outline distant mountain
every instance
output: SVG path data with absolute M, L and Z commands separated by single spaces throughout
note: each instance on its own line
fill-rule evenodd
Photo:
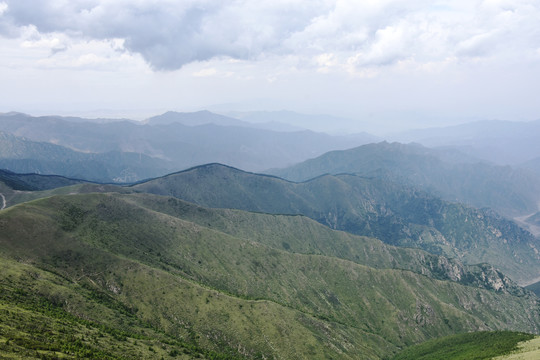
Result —
M 540 242 L 529 233 L 510 221 L 488 210 L 478 210 L 458 204 L 446 202 L 420 191 L 376 178 L 369 178 L 351 175 L 323 176 L 301 183 L 293 183 L 271 176 L 248 173 L 218 164 L 210 164 L 131 186 L 131 190 L 175 197 L 204 206 L 219 208 L 229 208 L 277 214 L 302 214 L 334 229 L 342 230 L 356 234 L 375 237 L 387 243 L 401 246 L 421 248 L 430 252 L 458 259 L 468 264 L 489 263 L 494 265 L 517 281 L 524 282 L 536 277 L 540 271 Z
M 170 111 L 160 115 L 149 118 L 143 123 L 150 125 L 165 125 L 175 123 L 179 123 L 188 126 L 193 126 L 213 124 L 223 126 L 229 126 L 252 127 L 250 123 L 242 121 L 222 115 L 217 114 L 204 110 L 205 111 L 192 112 L 188 113 L 184 112 L 176 112 Z
M 49 143 L 32 141 L 23 138 L 0 132 L 0 168 L 8 169 L 18 173 L 29 173 L 59 175 L 71 178 L 102 182 L 132 182 L 142 179 L 158 176 L 169 171 L 168 165 L 165 161 L 147 156 L 142 154 L 113 151 L 102 153 L 85 153 Z
M 533 172 L 539 176 L 540 176 L 540 156 L 525 162 L 517 165 L 518 167 L 526 169 Z
M 539 297 L 540 297 L 540 281 L 536 282 L 525 287 L 529 290 L 533 292 Z
M 272 170 L 266 172 L 294 181 L 302 181 L 327 173 L 332 174 L 349 173 L 388 179 L 416 187 L 451 201 L 458 201 L 477 207 L 488 207 L 510 217 L 531 213 L 537 211 L 540 198 L 540 177 L 527 170 L 495 165 L 476 160 L 451 149 L 430 149 L 417 144 L 383 143 L 370 144 L 343 151 L 333 151 L 290 167 L 283 169 Z
M 13 190 L 26 191 L 36 191 L 47 190 L 83 183 L 86 181 L 54 175 L 22 174 L 15 173 L 10 171 L 0 169 L 0 182 L 2 182 Z
M 58 117 L 34 117 L 18 114 L 0 115 L 0 131 L 23 137 L 32 141 L 47 142 L 63 146 L 77 151 L 97 153 L 116 152 L 126 152 L 137 153 L 166 161 L 168 168 L 179 170 L 206 163 L 218 162 L 254 171 L 270 168 L 287 166 L 335 149 L 343 149 L 364 144 L 369 141 L 369 137 L 332 136 L 325 134 L 308 131 L 290 132 L 278 132 L 239 126 L 225 126 L 210 124 L 195 126 L 187 126 L 177 122 L 160 125 L 152 125 L 123 121 L 103 123 L 79 122 L 68 121 Z M 204 112 L 202 115 L 214 118 L 220 116 Z M 195 113 L 195 119 L 202 113 Z M 189 117 L 186 113 L 181 117 Z
M 417 142 L 429 147 L 450 146 L 470 155 L 502 165 L 510 164 L 514 165 L 519 164 L 540 156 L 540 120 L 528 122 L 521 122 L 486 120 L 448 127 L 414 130 L 391 136 L 396 140 L 402 142 Z
M 280 216 L 201 208 L 175 199 L 139 194 L 92 194 L 48 197 L 0 211 L 0 292 L 1 354 L 29 358 L 62 355 L 85 358 L 170 358 L 236 359 L 240 358 L 385 359 L 404 347 L 436 337 L 471 331 L 503 329 L 537 332 L 540 327 L 539 301 L 534 295 L 518 288 L 498 272 L 476 267 L 478 274 L 463 267 L 463 277 L 478 280 L 486 289 L 431 277 L 431 272 L 440 268 L 446 274 L 459 273 L 459 264 L 418 250 L 393 248 L 377 241 L 330 230 L 301 216 Z M 343 247 L 354 249 L 358 257 L 355 262 L 336 257 Z M 412 265 L 427 269 L 426 275 L 406 269 Z
M 344 132 L 350 130 L 350 125 L 353 120 L 330 115 L 318 114 L 306 114 L 290 111 L 283 110 L 281 111 L 255 111 L 247 112 L 233 111 L 226 113 L 229 116 L 248 122 L 256 124 L 268 124 L 275 123 L 286 124 L 297 128 L 306 129 L 319 132 L 333 132 L 340 131 Z M 380 139 L 370 134 L 373 139 L 369 142 L 379 141 Z M 354 123 L 358 126 L 359 121 L 355 119 Z
M 530 216 L 525 220 L 533 225 L 540 226 L 540 212 L 538 212 Z

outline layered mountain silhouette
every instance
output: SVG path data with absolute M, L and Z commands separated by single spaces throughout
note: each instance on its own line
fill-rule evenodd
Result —
M 210 164 L 134 185 L 132 190 L 175 197 L 205 206 L 220 208 L 229 208 L 277 214 L 302 214 L 334 229 L 342 230 L 356 234 L 376 237 L 389 244 L 421 248 L 436 254 L 443 254 L 471 264 L 485 262 L 493 264 L 518 281 L 528 281 L 539 273 L 540 265 L 538 252 L 533 249 L 540 249 L 538 239 L 512 222 L 489 210 L 480 210 L 455 203 L 447 202 L 421 191 L 384 180 L 353 175 L 326 175 L 301 183 L 290 182 L 276 177 L 249 173 L 218 164 Z
M 472 158 L 453 150 L 430 149 L 417 144 L 383 143 L 364 145 L 356 148 L 340 151 L 333 151 L 290 167 L 268 171 L 273 174 L 294 181 L 302 181 L 326 174 L 336 174 L 347 173 L 386 179 L 418 188 L 450 201 L 462 202 L 475 207 L 488 207 L 508 216 L 524 215 L 538 210 L 538 203 L 540 199 L 540 178 L 535 174 L 527 170 L 494 165 Z
M 123 180 L 134 181 L 156 176 L 206 163 L 218 162 L 254 171 L 291 165 L 334 149 L 344 149 L 370 142 L 373 137 L 368 135 L 350 136 L 334 136 L 310 131 L 280 132 L 242 126 L 239 120 L 207 112 L 185 114 L 169 113 L 150 119 L 145 123 L 124 120 L 114 121 L 95 121 L 51 116 L 35 117 L 18 113 L 0 114 L 0 131 L 33 142 L 48 143 L 64 147 L 65 156 L 90 157 L 89 153 L 101 161 L 104 168 L 93 172 L 97 175 L 87 178 L 93 180 L 100 176 L 108 181 Z M 42 163 L 33 160 L 48 156 L 47 151 L 58 152 L 59 148 L 43 149 L 39 152 L 30 152 L 38 146 L 30 146 L 24 161 L 9 152 L 0 154 L 0 166 L 16 172 L 28 172 L 32 169 L 44 173 L 68 176 L 74 176 L 63 169 Z M 141 168 L 133 171 L 128 179 L 118 161 L 122 156 L 127 158 L 122 164 L 124 169 L 132 169 L 136 164 Z M 109 160 L 110 154 L 116 154 L 114 158 Z M 88 169 L 82 169 L 83 174 L 88 173 Z M 138 158 L 142 159 L 138 164 L 134 163 Z
M 34 117 L 18 113 L 0 114 L 0 169 L 0 209 L 0 357 L 134 359 L 149 358 L 256 359 L 388 359 L 408 347 L 432 339 L 430 353 L 439 353 L 459 342 L 472 349 L 504 343 L 509 347 L 540 332 L 539 292 L 540 240 L 532 234 L 540 227 L 538 208 L 540 185 L 532 160 L 520 168 L 496 165 L 452 147 L 432 149 L 416 144 L 382 143 L 362 145 L 363 135 L 337 137 L 305 131 L 269 131 L 237 119 L 204 111 L 196 113 L 166 113 L 141 123 L 128 120 Z M 414 356 L 428 347 L 419 346 L 402 353 L 402 358 Z M 269 175 L 252 172 L 270 168 Z

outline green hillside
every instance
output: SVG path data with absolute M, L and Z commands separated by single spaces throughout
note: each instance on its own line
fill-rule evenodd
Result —
M 62 176 L 50 175 L 28 174 L 18 174 L 13 172 L 0 169 L 0 181 L 14 190 L 27 191 L 36 191 L 52 189 L 82 183 L 85 181 L 67 178 Z
M 236 169 L 217 164 L 209 164 L 135 185 L 131 189 L 135 191 L 171 196 L 208 207 L 237 209 L 277 214 L 303 214 L 331 228 L 380 239 L 387 243 L 400 246 L 421 248 L 430 252 L 457 259 L 468 264 L 491 263 L 518 282 L 526 282 L 537 277 L 540 270 L 540 241 L 513 222 L 505 219 L 492 211 L 473 209 L 460 204 L 443 201 L 424 192 L 380 179 L 352 175 L 322 176 L 303 183 L 293 183 L 275 177 L 244 172 Z
M 175 355 L 207 357 L 342 359 L 375 359 L 390 356 L 401 348 L 436 337 L 467 331 L 505 329 L 538 333 L 540 322 L 537 298 L 526 293 L 516 294 L 461 285 L 452 281 L 443 281 L 405 269 L 427 264 L 425 252 L 392 248 L 374 240 L 331 231 L 301 216 L 278 216 L 206 209 L 150 195 L 88 194 L 55 196 L 11 207 L 0 212 L 0 257 L 1 310 L 0 355 L 29 351 L 35 356 L 54 351 L 72 356 L 100 351 L 112 358 L 171 358 Z M 376 268 L 360 259 L 355 262 L 336 257 L 339 248 L 348 243 L 359 254 L 363 246 L 369 260 L 370 252 L 394 261 Z M 321 240 L 313 241 L 304 249 L 290 237 L 280 238 L 280 230 L 294 227 L 307 238 L 321 238 L 336 242 L 333 255 L 328 256 Z M 255 225 L 262 228 L 262 236 L 256 237 Z M 50 340 L 48 349 L 40 339 Z M 272 232 L 275 238 L 264 240 Z M 313 251 L 318 245 L 320 253 Z
M 102 182 L 132 182 L 161 175 L 168 172 L 171 165 L 161 159 L 148 156 L 144 154 L 126 151 L 113 150 L 105 152 L 84 152 L 76 151 L 70 148 L 46 142 L 33 141 L 0 131 L 0 169 L 6 169 L 19 173 L 29 173 L 59 175 L 71 178 Z M 27 176 L 28 181 L 32 180 Z M 31 188 L 35 190 L 40 188 Z
M 520 333 L 505 331 L 498 331 L 496 332 L 477 332 L 460 334 L 428 341 L 422 344 L 410 347 L 403 351 L 393 358 L 393 360 L 487 360 L 496 357 L 506 355 L 518 349 L 518 343 L 533 339 L 534 335 L 524 333 Z
M 488 264 L 474 265 L 464 265 L 458 261 L 416 249 L 390 246 L 377 239 L 357 236 L 352 234 L 331 229 L 303 216 L 277 215 L 254 213 L 230 209 L 208 209 L 173 198 L 142 195 L 131 196 L 125 200 L 153 210 L 190 221 L 202 226 L 212 223 L 212 228 L 233 236 L 248 239 L 279 249 L 294 253 L 332 256 L 376 268 L 400 269 L 409 270 L 437 279 L 454 281 L 462 284 L 522 295 L 523 290 L 515 285 L 512 281 Z
M 318 157 L 287 168 L 271 171 L 272 174 L 294 181 L 304 181 L 325 174 L 337 174 L 346 173 L 388 179 L 417 187 L 450 201 L 457 201 L 481 208 L 488 207 L 511 217 L 527 214 L 537 211 L 540 191 L 540 178 L 532 172 L 508 166 L 498 166 L 470 158 L 455 151 L 431 149 L 417 144 L 383 143 L 370 144 L 347 150 L 329 152 Z

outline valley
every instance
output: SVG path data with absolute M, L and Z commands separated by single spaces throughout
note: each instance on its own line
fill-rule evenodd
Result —
M 510 350 L 526 334 L 540 334 L 540 303 L 536 281 L 540 273 L 540 240 L 534 231 L 540 183 L 534 172 L 491 164 L 452 149 L 433 149 L 414 144 L 380 142 L 357 146 L 362 137 L 348 139 L 294 131 L 272 135 L 283 151 L 280 162 L 266 161 L 250 144 L 246 151 L 257 169 L 268 169 L 277 164 L 297 164 L 258 173 L 218 162 L 229 144 L 247 145 L 238 138 L 264 130 L 253 128 L 228 136 L 249 125 L 207 112 L 193 114 L 168 113 L 142 124 L 105 120 L 97 122 L 54 117 L 36 118 L 16 114 L 0 120 L 2 138 L 0 164 L 13 166 L 0 172 L 0 288 L 0 356 L 20 358 L 96 358 L 113 359 L 165 358 L 242 359 L 389 359 L 415 349 L 414 344 L 441 340 L 441 344 L 453 344 L 452 336 L 471 333 L 472 349 L 485 332 L 508 339 Z M 172 140 L 185 130 L 184 139 L 197 133 L 198 148 L 187 151 Z M 126 129 L 124 136 L 106 135 L 107 153 L 95 152 L 105 129 Z M 313 152 L 313 144 L 322 141 L 331 149 L 338 142 L 343 150 Z M 221 144 L 207 144 L 214 131 L 222 131 Z M 301 147 L 306 160 L 290 156 Z M 203 158 L 215 161 L 187 167 Z M 64 126 L 72 130 L 54 133 Z M 51 145 L 50 138 L 63 139 Z M 178 166 L 188 168 L 171 173 Z M 220 125 L 204 123 L 210 119 Z
M 495 360 L 539 359 L 540 345 L 540 59 L 540 1 L 354 1 L 350 0 L 238 1 L 0 0 L 0 359 L 21 360 Z
M 540 27 L 540 1 L 354 1 L 350 0 L 214 1 L 0 0 L 0 360 L 507 360 L 540 359 Z

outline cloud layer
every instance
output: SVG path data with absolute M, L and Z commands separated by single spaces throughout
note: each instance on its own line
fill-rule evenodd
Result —
M 190 63 L 218 58 L 228 58 L 253 61 L 275 57 L 295 56 L 299 63 L 317 68 L 320 72 L 341 71 L 364 74 L 382 67 L 411 64 L 419 68 L 427 68 L 450 62 L 489 60 L 495 58 L 510 62 L 516 59 L 538 61 L 540 56 L 540 3 L 534 0 L 435 1 L 427 0 L 370 0 L 358 1 L 330 0 L 226 0 L 222 1 L 200 0 L 167 1 L 121 0 L 36 1 L 30 0 L 5 0 L 0 3 L 0 33 L 5 37 L 19 37 L 30 28 L 35 30 L 25 41 L 27 46 L 41 41 L 41 46 L 49 46 L 51 54 L 60 53 L 78 42 L 106 41 L 114 45 L 116 51 L 140 55 L 154 70 L 176 70 Z

